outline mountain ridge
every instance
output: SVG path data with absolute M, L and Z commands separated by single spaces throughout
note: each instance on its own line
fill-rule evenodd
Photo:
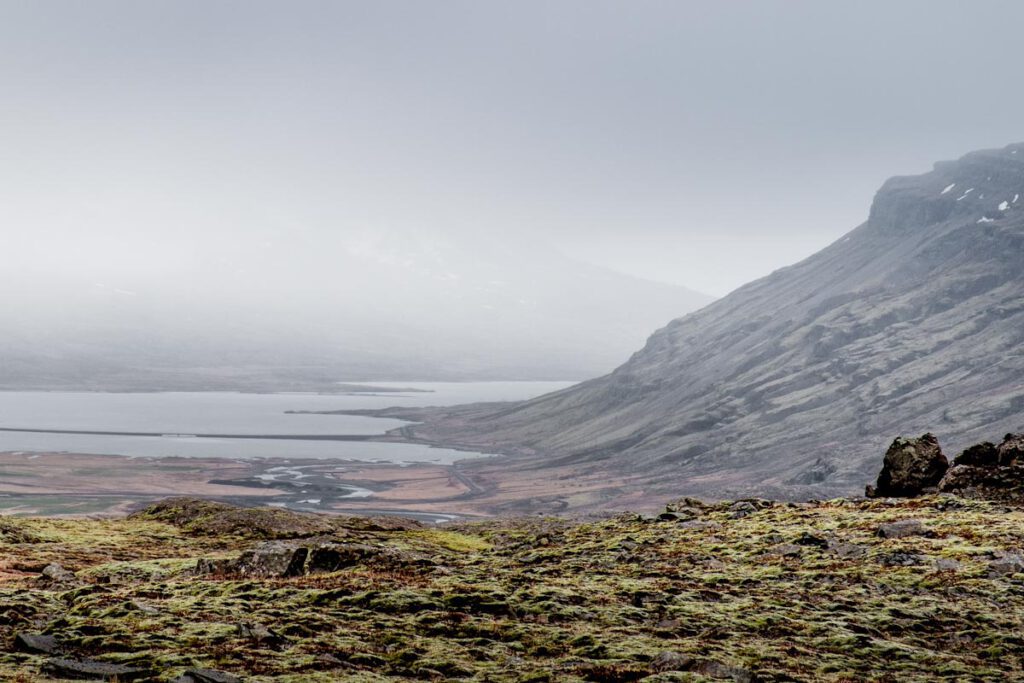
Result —
M 876 194 L 867 221 L 816 254 L 744 286 L 725 297 L 656 331 L 642 348 L 611 373 L 551 395 L 497 409 L 445 410 L 410 430 L 416 439 L 517 453 L 534 452 L 533 464 L 566 463 L 645 476 L 651 491 L 667 483 L 688 493 L 763 494 L 790 497 L 852 493 L 869 480 L 875 456 L 898 433 L 934 430 L 950 449 L 1024 427 L 1024 216 L 1024 143 L 973 152 L 954 162 L 940 162 L 927 174 L 891 178 Z

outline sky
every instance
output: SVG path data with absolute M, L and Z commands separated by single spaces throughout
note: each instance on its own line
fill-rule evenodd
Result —
M 0 266 L 55 271 L 89 268 L 109 275 L 175 277 L 212 253 L 225 260 L 240 244 L 300 241 L 315 250 L 325 236 L 432 231 L 551 245 L 575 258 L 718 296 L 817 251 L 866 219 L 873 193 L 888 176 L 926 172 L 938 160 L 1024 140 L 1024 4 L 1014 0 L 736 1 L 573 0 L 500 2 L 181 0 L 0 1 Z

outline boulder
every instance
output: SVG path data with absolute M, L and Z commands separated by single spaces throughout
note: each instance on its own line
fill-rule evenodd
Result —
M 1024 433 L 1019 434 L 1006 434 L 1002 443 L 997 447 L 998 463 L 1001 466 L 1024 465 Z
M 829 551 L 841 559 L 856 559 L 862 557 L 867 554 L 867 548 L 862 545 L 834 539 L 830 539 L 829 544 Z
M 963 494 L 982 487 L 994 485 L 999 486 L 998 479 L 1000 479 L 997 468 L 993 468 L 962 464 L 957 464 L 950 468 L 940 483 L 939 488 L 941 492 Z
M 670 651 L 663 651 L 654 657 L 650 664 L 653 670 L 658 672 L 681 671 L 688 671 L 693 668 L 696 663 L 695 659 L 691 656 L 682 653 Z
M 876 485 L 867 487 L 866 493 L 867 497 L 912 497 L 922 494 L 926 489 L 938 486 L 949 465 L 934 435 L 927 433 L 917 438 L 897 437 L 884 455 L 883 467 L 878 477 Z
M 1014 501 L 1024 500 L 1024 434 L 1007 434 L 998 446 L 987 442 L 970 447 L 958 456 L 939 484 L 940 491 L 973 497 Z
M 123 683 L 153 679 L 154 675 L 153 671 L 146 669 L 88 659 L 77 659 L 51 658 L 44 663 L 42 668 L 44 672 L 57 678 L 85 680 L 115 681 Z
M 1010 575 L 1024 573 L 1024 558 L 1020 553 L 1005 551 L 996 551 L 992 553 L 992 558 L 988 564 L 990 578 Z
M 194 668 L 185 671 L 182 675 L 175 679 L 173 683 L 242 683 L 242 679 L 234 675 L 210 669 Z
M 727 679 L 737 683 L 756 683 L 758 677 L 755 672 L 745 668 L 712 660 L 706 660 L 697 664 L 692 670 L 706 677 L 713 679 Z
M 971 446 L 966 449 L 953 460 L 953 466 L 963 465 L 968 466 L 988 467 L 997 465 L 999 457 L 997 447 L 992 442 L 984 442 Z
M 830 546 L 829 540 L 823 536 L 814 534 L 808 532 L 804 532 L 794 541 L 798 545 L 816 547 L 826 549 Z
M 880 555 L 877 559 L 882 566 L 904 567 L 925 565 L 926 556 L 916 553 L 911 553 L 898 551 Z
M 770 556 L 793 557 L 798 557 L 802 554 L 802 550 L 800 546 L 794 544 L 784 543 L 773 546 L 766 551 L 765 555 Z
M 283 649 L 289 645 L 289 639 L 277 632 L 261 624 L 246 622 L 241 622 L 236 627 L 236 632 L 238 636 L 251 642 L 256 646 L 279 650 Z
M 734 503 L 729 506 L 730 517 L 734 519 L 740 519 L 758 512 L 758 508 L 752 501 L 742 500 Z
M 684 522 L 692 520 L 696 516 L 691 513 L 680 511 L 667 511 L 660 514 L 657 519 L 660 521 L 677 522 Z
M 923 524 L 921 521 L 913 519 L 904 519 L 895 522 L 882 524 L 878 528 L 876 533 L 879 537 L 890 539 L 901 538 L 913 536 L 927 536 L 934 535 Z
M 38 634 L 24 633 L 18 633 L 15 638 L 14 643 L 15 649 L 23 652 L 52 655 L 58 654 L 62 649 L 62 645 L 55 636 Z
M 77 577 L 73 572 L 66 570 L 60 563 L 52 563 L 43 568 L 37 580 L 40 585 L 44 587 L 66 587 L 71 586 L 77 583 Z

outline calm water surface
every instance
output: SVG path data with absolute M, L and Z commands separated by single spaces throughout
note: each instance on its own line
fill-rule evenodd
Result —
M 181 435 L 210 433 L 247 435 L 335 434 L 364 435 L 379 434 L 407 423 L 398 420 L 351 416 L 286 414 L 288 410 L 313 411 L 382 408 L 393 406 L 438 406 L 483 401 L 523 400 L 570 386 L 573 382 L 482 382 L 460 383 L 373 382 L 373 386 L 422 389 L 430 393 L 405 393 L 330 395 L 292 393 L 280 394 L 250 394 L 222 392 L 116 393 L 80 392 L 0 392 L 0 428 L 141 432 Z M 328 458 L 396 462 L 435 462 L 448 463 L 473 454 L 413 444 L 284 440 L 276 439 L 217 439 L 182 436 L 128 436 L 0 432 L 0 451 L 70 452 L 137 456 Z

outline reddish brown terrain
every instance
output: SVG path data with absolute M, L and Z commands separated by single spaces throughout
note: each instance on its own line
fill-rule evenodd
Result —
M 528 512 L 584 512 L 594 509 L 654 509 L 671 496 L 631 482 L 627 475 L 611 485 L 606 473 L 569 466 L 539 467 L 534 460 L 503 457 L 467 460 L 452 466 L 425 464 L 404 466 L 337 460 L 182 458 L 139 458 L 92 454 L 0 452 L 0 512 L 54 516 L 119 515 L 140 505 L 170 495 L 196 496 L 246 505 L 266 505 L 332 513 L 375 512 L 425 513 L 428 518 L 443 516 L 475 517 Z M 348 497 L 356 489 L 358 497 Z

